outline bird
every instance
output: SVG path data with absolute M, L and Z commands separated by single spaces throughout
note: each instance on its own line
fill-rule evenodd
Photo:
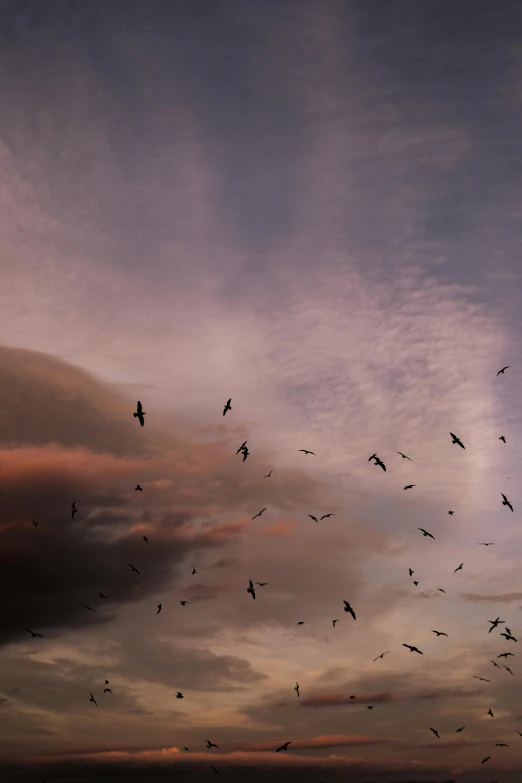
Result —
M 473 677 L 481 681 L 490 682 L 490 680 L 477 676 L 474 675 Z
M 212 741 L 207 740 L 207 749 L 209 749 L 213 747 L 218 748 L 218 745 L 211 742 Z
M 90 700 L 89 701 L 94 703 L 97 707 L 97 703 L 95 699 L 94 698 L 93 694 L 91 692 L 90 696 Z
M 277 753 L 281 751 L 286 751 L 288 748 L 289 744 L 291 744 L 291 741 L 288 741 L 286 742 L 276 750 L 276 754 Z
M 184 606 L 189 602 L 185 600 L 184 600 L 180 600 L 180 604 L 183 606 Z
M 438 732 L 438 731 L 430 727 L 430 729 L 440 740 L 440 736 Z
M 148 537 L 144 535 L 142 535 L 142 538 L 144 542 L 148 543 Z
M 333 621 L 332 619 L 332 624 L 335 629 L 336 624 L 338 621 L 338 619 L 334 619 Z
M 406 644 L 403 643 L 403 647 L 404 646 L 410 650 L 410 652 L 416 652 L 420 654 L 423 654 L 417 647 Z
M 496 668 L 500 668 L 499 664 L 496 663 L 496 661 L 490 659 L 490 661 Z
M 447 636 L 449 635 L 444 632 L 440 632 L 435 630 L 431 631 L 438 636 L 436 637 L 442 636 L 444 636 L 449 637 Z
M 300 621 L 296 624 L 301 625 L 305 624 L 304 623 L 304 621 Z
M 38 523 L 33 519 L 32 518 L 32 522 L 35 527 L 39 526 L 38 525 Z
M 410 489 L 416 486 L 417 485 L 408 485 L 404 487 L 404 490 Z
M 143 491 L 141 486 L 138 483 L 136 487 L 135 486 L 135 491 Z
M 415 586 L 418 586 L 419 582 L 414 580 L 413 583 Z
M 494 715 L 491 709 L 489 709 L 487 714 L 491 716 L 492 717 L 494 717 Z
M 504 665 L 503 664 L 503 668 L 505 668 L 512 676 L 513 674 L 512 670 L 508 667 Z
M 497 617 L 497 619 L 493 621 L 487 621 L 491 623 L 491 627 L 488 632 L 491 633 L 493 629 L 497 627 L 498 625 L 502 623 L 503 624 L 506 622 L 499 619 L 501 618 Z
M 505 652 L 497 656 L 497 658 L 505 658 L 510 657 L 508 656 L 514 657 L 514 654 L 509 652 Z
M 184 750 L 188 752 L 190 752 L 188 747 L 184 746 Z
M 481 764 L 483 764 L 487 762 L 491 757 L 492 756 L 489 756 L 487 757 L 481 761 Z
M 160 602 L 157 606 L 157 613 L 158 615 L 161 611 L 162 609 L 162 605 Z
M 214 772 L 216 774 L 219 776 L 220 774 L 216 767 L 212 765 L 211 764 L 211 768 Z
M 461 563 L 454 571 L 455 574 L 457 571 L 462 570 L 462 568 L 464 564 L 465 563 Z
M 329 513 L 322 516 L 319 521 L 320 521 L 325 518 L 328 518 L 334 515 L 336 515 L 332 513 Z
M 314 520 L 314 521 L 318 522 L 319 520 L 314 516 L 309 514 L 308 516 Z
M 506 366 L 497 372 L 497 378 L 499 374 L 504 374 L 505 370 L 509 368 L 511 366 Z
M 96 612 L 96 610 L 89 606 L 83 603 L 81 605 L 87 609 L 91 611 Z
M 75 502 L 72 503 L 71 512 L 72 518 L 74 521 L 75 514 L 76 514 L 78 510 L 76 509 Z
M 38 638 L 43 638 L 42 634 L 38 633 L 26 628 L 25 630 L 31 634 L 33 638 L 40 637 Z
M 248 450 L 248 448 L 244 448 L 243 451 L 243 462 L 244 462 L 250 453 Z
M 457 444 L 462 447 L 461 448 L 465 449 L 465 447 L 461 441 L 454 433 L 450 432 L 450 434 L 453 440 L 452 441 L 452 446 L 453 444 Z
M 256 518 L 261 516 L 264 511 L 265 511 L 267 507 L 265 507 L 253 517 L 252 516 L 252 520 Z
M 479 545 L 489 546 L 490 545 L 494 545 L 494 542 L 479 542 Z
M 109 681 L 107 680 L 105 680 L 105 685 L 108 685 L 109 683 Z
M 432 534 L 425 530 L 421 528 L 418 528 L 418 530 L 422 532 L 424 537 L 429 536 L 427 537 L 431 537 L 434 541 L 435 539 L 435 538 Z
M 351 614 L 354 620 L 356 620 L 356 616 L 354 611 L 350 604 L 346 601 L 343 599 L 344 605 L 345 603 L 344 610 L 344 611 Z
M 504 637 L 508 640 L 512 640 L 516 642 L 518 641 L 515 637 L 508 633 L 501 633 L 500 635 Z
M 495 747 L 509 747 L 509 745 L 505 743 L 497 743 L 496 742 Z
M 110 688 L 106 687 L 103 692 L 104 694 L 107 693 L 111 693 L 112 695 L 112 690 Z
M 435 588 L 439 591 L 445 593 L 446 591 L 444 589 L 440 588 Z
M 294 690 L 296 691 L 298 699 L 300 696 L 299 687 L 299 683 L 298 685 L 297 681 Z
M 448 515 L 454 515 L 454 511 L 453 510 L 449 510 L 448 513 Z
M 176 697 L 178 699 L 183 699 L 184 697 L 182 693 L 183 692 L 177 692 Z
M 98 594 L 100 598 L 102 598 L 108 600 L 107 598 L 108 597 L 103 594 L 104 593 L 99 592 Z
M 247 588 L 247 592 L 251 594 L 254 600 L 256 598 L 255 591 L 252 580 L 249 580 L 249 587 Z
M 261 582 L 263 583 L 257 582 L 254 583 L 258 585 L 259 586 L 265 586 L 269 583 L 265 582 Z
M 522 733 L 518 730 L 514 730 L 519 734 L 522 738 Z
M 131 568 L 132 571 L 138 573 L 136 574 L 140 575 L 140 573 L 138 569 L 136 567 L 129 563 L 125 563 Z
M 384 656 L 385 655 L 391 651 L 387 651 L 377 656 L 373 661 L 374 662 L 378 660 L 378 659 L 382 659 Z
M 397 452 L 401 457 L 409 460 L 412 461 L 411 458 L 410 458 L 406 455 L 402 453 L 397 451 Z
M 224 407 L 223 414 L 224 417 L 229 409 L 230 411 L 231 409 L 231 404 L 230 406 L 231 400 L 231 398 L 230 397 Z
M 410 578 L 415 572 L 410 568 L 408 569 L 409 573 Z
M 501 436 L 500 435 L 499 440 L 501 440 L 505 443 L 506 443 L 506 439 L 505 436 Z
M 375 457 L 375 460 L 374 465 L 379 466 L 386 472 L 386 468 L 385 464 L 379 459 L 381 458 Z
M 458 733 L 464 730 L 467 727 L 463 726 L 465 727 L 461 727 L 456 730 L 456 733 Z
M 191 573 L 193 575 L 195 575 L 197 572 L 194 566 L 193 569 Z
M 299 452 L 304 452 L 306 454 L 310 454 L 315 455 L 315 453 L 311 451 L 304 449 L 300 449 Z
M 271 473 L 273 472 L 273 468 L 269 473 L 270 474 L 265 475 L 263 478 L 271 477 Z
M 247 441 L 245 441 L 238 449 L 236 453 L 236 455 L 238 454 L 245 449 Z
M 373 709 L 373 706 L 369 705 L 371 706 L 367 706 L 367 709 Z
M 141 426 L 143 427 L 144 425 L 144 415 L 147 415 L 146 414 L 142 409 L 142 405 L 140 401 L 137 401 L 137 411 L 133 413 L 133 416 L 138 418 Z
M 511 504 L 508 500 L 506 496 L 502 493 L 501 494 L 503 499 L 502 504 L 510 508 L 513 513 L 514 510 Z

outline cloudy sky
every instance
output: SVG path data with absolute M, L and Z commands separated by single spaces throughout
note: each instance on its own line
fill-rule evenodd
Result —
M 54 782 L 204 780 L 258 781 L 399 781 L 515 782 L 522 765 L 522 677 L 517 643 L 498 632 L 522 636 L 521 501 L 517 466 L 522 458 L 521 224 L 522 212 L 522 9 L 516 0 L 261 0 L 0 0 L 0 267 L 0 760 L 5 780 Z M 144 428 L 133 416 L 138 398 L 146 412 Z M 386 472 L 367 460 L 375 452 L 385 462 Z M 244 462 L 237 449 L 247 439 L 250 454 Z M 357 620 L 343 611 L 343 599 L 352 603 Z M 245 591 L 251 578 L 256 583 L 256 601 Z M 495 617 L 506 622 L 488 634 Z M 450 430 L 466 447 L 451 444 Z M 515 511 L 501 504 L 505 492 Z

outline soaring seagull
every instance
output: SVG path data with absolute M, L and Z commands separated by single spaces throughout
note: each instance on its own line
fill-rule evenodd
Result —
M 228 410 L 231 410 L 231 404 L 230 406 L 231 401 L 231 397 L 227 402 L 224 408 L 223 412 L 223 416 L 225 416 Z
M 501 494 L 503 499 L 502 504 L 510 508 L 513 513 L 513 509 L 514 510 L 511 504 L 507 498 L 502 492 Z
M 412 461 L 411 458 L 410 458 L 406 455 L 402 453 L 397 451 L 397 452 L 401 457 L 409 460 Z
M 506 366 L 497 372 L 497 378 L 499 374 L 504 374 L 505 370 L 509 368 L 511 366 Z
M 314 455 L 316 454 L 312 451 L 311 451 L 304 449 L 300 449 L 299 452 L 304 452 L 306 454 L 310 454 Z
M 434 541 L 435 539 L 435 538 L 432 534 L 425 530 L 421 528 L 418 528 L 418 530 L 422 532 L 424 537 L 429 536 L 427 537 L 431 537 Z
M 452 439 L 452 444 L 457 444 L 463 448 L 464 450 L 465 448 L 465 447 L 461 441 L 454 433 L 450 432 L 450 434 L 453 440 Z
M 356 620 L 356 616 L 354 611 L 350 604 L 345 600 L 343 599 L 344 605 L 345 603 L 344 610 L 344 611 L 351 614 L 354 620 Z
M 137 411 L 133 413 L 133 416 L 138 418 L 140 423 L 143 428 L 144 425 L 144 416 L 147 413 L 143 411 L 141 402 L 138 399 L 137 404 Z

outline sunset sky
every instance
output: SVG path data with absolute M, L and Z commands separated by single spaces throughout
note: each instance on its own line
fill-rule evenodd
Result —
M 517 783 L 522 765 L 522 670 L 518 643 L 500 636 L 507 626 L 522 644 L 522 495 L 518 465 L 522 459 L 522 5 L 516 0 L 0 0 L 0 779 L 9 783 L 216 781 L 238 783 L 397 783 L 402 782 Z M 146 411 L 144 428 L 133 415 L 138 398 Z M 367 459 L 375 452 L 385 462 L 386 473 Z M 250 454 L 245 461 L 235 451 L 246 439 Z M 465 450 L 451 443 L 450 431 L 462 438 Z M 496 616 L 506 623 L 487 633 Z M 347 599 L 358 619 L 342 610 Z M 256 581 L 256 601 L 245 590 Z

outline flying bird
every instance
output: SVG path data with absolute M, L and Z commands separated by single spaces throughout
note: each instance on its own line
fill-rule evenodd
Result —
M 296 685 L 294 689 L 296 691 L 297 695 L 298 699 L 300 695 L 299 689 L 299 685 L 296 681 Z
M 195 568 L 196 567 L 194 567 L 191 573 L 193 575 L 195 575 L 197 572 Z
M 271 473 L 273 472 L 273 468 L 269 473 L 269 474 L 266 475 L 262 478 L 271 477 Z
M 409 573 L 410 578 L 415 572 L 410 568 L 408 569 Z
M 344 605 L 345 603 L 344 610 L 344 611 L 351 614 L 354 620 L 356 620 L 356 616 L 354 611 L 350 604 L 346 601 L 343 599 Z
M 304 623 L 304 621 L 300 621 L 296 624 L 301 625 L 305 624 Z
M 135 488 L 135 491 L 143 491 L 141 486 L 138 483 Z
M 264 511 L 265 511 L 267 507 L 265 507 L 253 517 L 252 516 L 252 520 L 256 518 L 261 516 Z
M 513 509 L 514 510 L 511 504 L 508 500 L 506 496 L 502 493 L 501 494 L 503 499 L 502 504 L 510 508 L 513 513 Z
M 403 647 L 404 646 L 410 650 L 410 652 L 416 652 L 420 654 L 423 654 L 417 647 L 406 644 L 403 643 Z
M 501 436 L 500 435 L 499 440 L 501 440 L 505 443 L 506 443 L 506 439 L 505 436 Z
M 385 465 L 380 458 L 376 457 L 375 458 L 374 465 L 379 466 L 386 472 L 386 467 Z
M 496 661 L 490 659 L 490 661 L 496 668 L 500 668 L 499 664 L 496 663 Z
M 505 370 L 509 368 L 511 366 L 506 366 L 497 372 L 497 378 L 499 374 L 504 374 Z
M 439 591 L 445 593 L 446 591 L 444 589 L 440 588 L 435 588 Z
M 186 600 L 180 600 L 180 604 L 183 606 L 184 606 L 189 602 Z
M 518 641 L 515 637 L 508 633 L 501 633 L 500 635 L 504 637 L 508 640 L 512 640 L 516 642 Z
M 184 697 L 182 693 L 183 692 L 177 692 L 176 697 L 178 699 L 183 699 Z
M 144 535 L 142 535 L 142 538 L 144 542 L 148 543 L 148 537 Z
M 509 745 L 505 743 L 497 743 L 496 742 L 495 747 L 509 747 Z
M 464 563 L 462 563 L 454 570 L 454 574 L 455 573 L 460 570 L 462 570 Z
M 308 516 L 314 520 L 314 521 L 318 522 L 319 520 L 314 516 L 309 514 Z
M 452 446 L 453 444 L 457 444 L 460 446 L 464 449 L 465 449 L 465 447 L 461 441 L 454 433 L 450 432 L 450 434 L 453 440 L 452 441 Z
M 112 690 L 110 688 L 106 687 L 103 692 L 104 694 L 107 693 L 111 693 L 112 695 Z
M 320 521 L 325 518 L 328 518 L 336 514 L 329 513 L 322 516 L 319 521 Z
M 109 681 L 107 680 L 105 680 L 105 685 L 108 685 L 109 683 Z
M 467 727 L 461 727 L 457 729 L 456 732 L 457 733 L 462 731 Z
M 245 441 L 238 449 L 236 453 L 236 455 L 238 454 L 245 449 L 247 441 Z
M 224 417 L 229 409 L 230 411 L 231 409 L 231 404 L 230 406 L 231 400 L 231 398 L 230 397 L 224 407 L 223 414 Z
M 522 737 L 522 733 L 518 730 L 515 730 L 519 735 L 520 736 Z
M 311 451 L 304 449 L 300 449 L 299 452 L 304 452 L 306 454 L 310 454 L 315 455 L 315 453 Z
M 287 741 L 280 747 L 276 750 L 276 754 L 277 753 L 281 751 L 286 751 L 288 748 L 289 744 L 291 744 L 291 741 Z
M 409 460 L 412 461 L 411 458 L 410 458 L 406 455 L 402 453 L 397 451 L 397 452 L 401 457 Z
M 97 703 L 95 699 L 94 698 L 93 694 L 91 692 L 90 696 L 90 700 L 89 701 L 93 703 L 97 706 Z
M 332 619 L 332 624 L 335 629 L 336 624 L 338 621 L 338 619 L 334 619 L 333 621 Z
M 81 605 L 87 609 L 91 611 L 96 612 L 96 610 L 89 606 L 83 603 Z
M 404 490 L 410 489 L 416 486 L 417 485 L 408 485 L 404 487 Z
M 158 615 L 161 611 L 162 609 L 162 605 L 160 602 L 157 606 L 157 613 Z
M 440 740 L 440 736 L 438 732 L 438 731 L 430 727 L 430 729 Z
M 490 682 L 490 680 L 477 676 L 474 675 L 473 677 L 481 681 Z
M 140 573 L 138 569 L 136 567 L 129 563 L 125 563 L 131 568 L 132 571 L 138 573 L 136 574 L 140 575 Z
M 448 634 L 434 630 L 432 632 L 438 636 L 436 637 L 443 636 L 448 636 Z
M 220 774 L 216 767 L 212 765 L 211 766 L 211 767 L 215 774 L 217 774 L 219 776 Z
M 254 583 L 258 585 L 259 586 L 265 586 L 269 583 L 266 582 L 260 583 L 261 582 L 256 582 Z
M 514 657 L 514 654 L 509 652 L 505 652 L 497 656 L 497 658 L 505 658 L 510 657 L 508 656 Z
M 488 632 L 491 633 L 493 629 L 497 627 L 498 625 L 502 623 L 503 624 L 506 622 L 499 619 L 501 618 L 497 617 L 497 619 L 493 621 L 487 621 L 491 623 L 491 627 Z
M 75 514 L 76 514 L 78 510 L 76 509 L 75 502 L 72 503 L 71 512 L 72 518 L 74 521 Z
M 137 401 L 137 411 L 133 413 L 133 416 L 138 418 L 141 426 L 143 427 L 144 425 L 144 415 L 147 415 L 146 414 L 142 409 L 142 405 L 140 401 Z
M 213 747 L 218 748 L 218 745 L 211 742 L 212 741 L 207 740 L 207 749 L 209 749 Z
M 491 709 L 489 709 L 487 714 L 491 716 L 492 717 L 494 717 L 494 715 Z
M 243 450 L 243 462 L 244 462 L 250 453 L 248 450 L 249 449 L 245 447 Z
M 492 756 L 489 756 L 487 757 L 481 761 L 481 764 L 483 764 L 487 762 L 491 757 Z
M 448 515 L 454 515 L 454 511 L 453 510 L 449 510 L 448 513 Z
M 254 600 L 256 598 L 255 591 L 252 580 L 249 580 L 249 587 L 247 588 L 247 592 L 251 594 Z
M 40 637 L 38 638 L 43 638 L 42 634 L 35 632 L 27 628 L 23 629 L 25 630 L 31 634 L 33 638 Z
M 479 545 L 489 546 L 490 545 L 494 545 L 494 542 L 479 542 Z
M 435 538 L 432 534 L 425 530 L 421 528 L 418 528 L 418 530 L 422 532 L 424 537 L 429 536 L 427 537 L 431 537 L 434 541 L 435 539 Z
M 503 668 L 505 668 L 512 676 L 513 674 L 512 670 L 508 667 L 504 665 L 503 664 Z
M 108 597 L 103 594 L 104 593 L 99 592 L 98 594 L 100 598 L 108 600 L 107 598 Z
M 418 586 L 419 582 L 414 580 L 413 583 L 415 586 Z
M 384 656 L 385 655 L 391 651 L 386 651 L 378 656 L 372 661 L 374 662 L 378 660 L 378 659 L 382 659 Z
M 38 524 L 33 518 L 32 520 L 32 524 L 36 527 L 38 526 Z

